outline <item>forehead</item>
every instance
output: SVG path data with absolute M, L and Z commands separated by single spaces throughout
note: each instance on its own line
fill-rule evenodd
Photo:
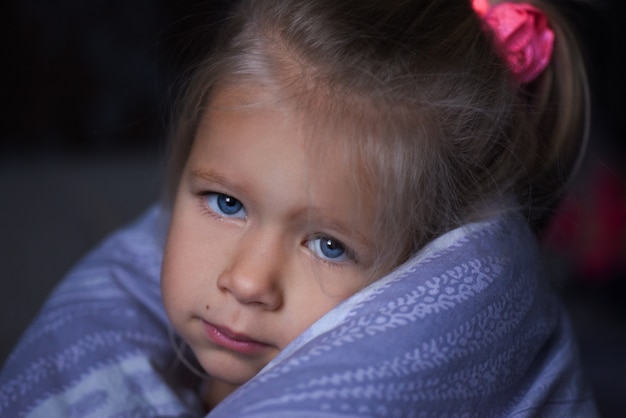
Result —
M 214 132 L 218 129 L 237 129 L 243 131 L 247 128 L 257 132 L 258 141 L 267 143 L 267 147 L 274 147 L 276 153 L 281 147 L 278 140 L 281 135 L 286 141 L 283 146 L 297 147 L 300 151 L 297 156 L 310 165 L 316 162 L 351 168 L 354 161 L 354 151 L 349 144 L 351 133 L 346 127 L 350 124 L 347 118 L 336 118 L 325 105 L 321 105 L 317 93 L 292 90 L 274 86 L 266 87 L 247 82 L 236 85 L 230 84 L 219 88 L 213 93 L 199 125 L 199 131 Z M 275 141 L 261 141 L 261 132 L 271 137 L 274 132 Z M 195 135 L 197 140 L 202 135 Z M 341 123 L 337 123 L 337 119 L 341 119 Z
M 234 176 L 254 176 L 254 181 L 273 193 L 281 189 L 290 189 L 303 195 L 313 204 L 321 204 L 328 207 L 337 206 L 344 200 L 354 206 L 363 207 L 362 177 L 355 171 L 342 133 L 319 121 L 313 120 L 295 100 L 270 94 L 262 88 L 230 88 L 219 89 L 214 95 L 201 120 L 189 160 L 190 164 L 197 167 L 219 166 Z

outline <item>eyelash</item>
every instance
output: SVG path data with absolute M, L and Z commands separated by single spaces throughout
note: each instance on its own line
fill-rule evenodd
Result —
M 199 203 L 201 208 L 204 213 L 210 216 L 214 217 L 218 219 L 240 219 L 242 220 L 247 218 L 247 213 L 245 207 L 240 200 L 230 195 L 224 193 L 209 191 L 205 191 L 197 194 Z M 217 209 L 213 208 L 211 204 L 209 203 L 209 199 L 214 198 L 218 199 L 223 198 L 232 199 L 240 205 L 244 213 L 243 217 L 236 216 L 239 210 L 235 213 L 230 216 L 218 207 Z M 219 202 L 214 202 L 217 203 L 219 206 Z
M 341 241 L 327 234 L 315 234 L 302 243 L 313 255 L 317 259 L 329 266 L 336 268 L 341 268 L 348 262 L 357 263 L 357 258 L 355 253 Z M 198 193 L 200 205 L 203 211 L 210 216 L 220 219 L 247 219 L 247 214 L 245 207 L 240 200 L 230 195 L 224 193 L 209 191 Z M 320 256 L 315 249 L 310 246 L 317 240 L 326 240 L 327 243 L 332 241 L 336 247 L 340 247 L 343 251 L 345 258 L 339 261 L 335 261 Z M 207 199 L 214 198 L 218 199 L 222 197 L 235 200 L 241 207 L 245 215 L 244 217 L 230 216 L 220 209 L 217 210 L 211 207 Z
M 340 267 L 344 266 L 346 262 L 352 262 L 356 263 L 357 259 L 353 251 L 339 240 L 336 239 L 329 235 L 323 234 L 317 234 L 307 239 L 303 244 L 305 246 L 312 252 L 317 259 L 334 267 Z M 340 256 L 342 260 L 335 260 L 321 256 L 317 253 L 316 249 L 312 248 L 312 247 L 318 239 L 327 243 L 332 242 L 335 247 L 340 247 L 343 252 Z

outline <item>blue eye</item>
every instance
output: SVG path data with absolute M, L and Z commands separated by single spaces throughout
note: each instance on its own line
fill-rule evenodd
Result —
M 351 258 L 348 254 L 343 244 L 334 238 L 322 236 L 319 236 L 306 242 L 306 245 L 316 256 L 328 261 L 337 262 L 342 262 L 350 260 Z
M 226 217 L 241 219 L 245 219 L 247 215 L 242 203 L 238 200 L 228 195 L 217 193 L 209 193 L 206 197 L 206 202 L 210 209 L 219 215 Z

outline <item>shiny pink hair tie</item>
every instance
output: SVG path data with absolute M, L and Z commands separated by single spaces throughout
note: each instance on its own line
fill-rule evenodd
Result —
M 504 2 L 491 7 L 488 0 L 472 0 L 472 6 L 475 11 L 483 20 L 494 34 L 498 51 L 507 63 L 515 78 L 522 83 L 528 83 L 534 80 L 548 65 L 552 56 L 554 37 L 554 32 L 549 28 L 547 18 L 542 11 L 527 3 L 520 3 Z

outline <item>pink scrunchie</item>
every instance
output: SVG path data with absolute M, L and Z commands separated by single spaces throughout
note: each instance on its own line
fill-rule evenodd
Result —
M 487 0 L 472 0 L 472 5 L 477 14 L 481 17 L 495 35 L 498 51 L 505 60 L 517 80 L 523 83 L 528 83 L 534 80 L 547 66 L 551 60 L 554 40 L 554 32 L 549 28 L 546 16 L 542 11 L 527 3 L 520 3 L 504 2 L 491 7 Z

